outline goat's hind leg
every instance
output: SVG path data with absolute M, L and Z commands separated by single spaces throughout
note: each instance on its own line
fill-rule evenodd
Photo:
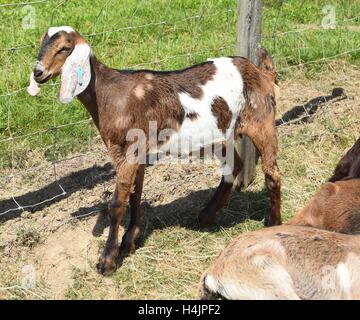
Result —
M 135 253 L 136 247 L 135 242 L 141 234 L 141 209 L 140 209 L 142 189 L 143 189 L 143 182 L 145 169 L 145 165 L 140 165 L 137 171 L 135 181 L 134 192 L 130 194 L 130 214 L 131 212 L 130 222 L 127 230 L 122 239 L 120 250 L 120 254 L 126 255 Z
M 199 222 L 201 227 L 206 227 L 212 225 L 215 219 L 217 213 L 227 202 L 229 198 L 233 185 L 234 181 L 240 172 L 242 167 L 242 161 L 240 157 L 234 147 L 232 145 L 233 151 L 233 159 L 227 159 L 229 155 L 226 155 L 226 162 L 222 163 L 223 169 L 232 170 L 230 174 L 225 172 L 218 187 L 213 196 L 209 202 L 204 209 L 200 211 L 199 218 Z M 225 149 L 222 150 L 225 151 Z
M 270 113 L 264 121 L 253 122 L 242 132 L 248 135 L 251 139 L 261 155 L 262 167 L 265 177 L 265 184 L 269 194 L 271 202 L 271 212 L 265 216 L 265 226 L 281 225 L 281 217 L 280 208 L 281 204 L 280 187 L 281 186 L 280 179 L 280 174 L 276 160 L 278 148 L 277 135 L 276 129 L 274 123 L 274 113 Z

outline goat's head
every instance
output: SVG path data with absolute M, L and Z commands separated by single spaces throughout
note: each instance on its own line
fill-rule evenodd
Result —
M 42 84 L 54 77 L 61 74 L 60 102 L 64 103 L 68 103 L 77 95 L 84 91 L 88 85 L 91 77 L 90 58 L 91 50 L 89 46 L 81 36 L 71 27 L 64 26 L 62 27 L 53 27 L 43 34 L 40 40 L 40 48 L 37 60 L 30 78 L 30 85 L 27 91 L 32 95 L 36 95 L 39 90 L 38 84 Z

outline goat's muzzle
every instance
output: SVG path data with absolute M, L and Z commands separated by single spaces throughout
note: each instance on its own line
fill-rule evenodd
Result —
M 45 74 L 45 76 L 43 72 L 39 73 L 39 75 L 36 75 L 37 70 L 35 68 L 33 72 L 34 76 L 34 79 L 37 83 L 42 84 L 46 82 L 52 78 L 53 74 L 51 73 Z
M 36 82 L 40 84 L 42 84 L 46 82 L 51 78 L 53 74 L 45 69 L 41 62 L 42 61 L 36 61 L 33 71 L 33 77 Z

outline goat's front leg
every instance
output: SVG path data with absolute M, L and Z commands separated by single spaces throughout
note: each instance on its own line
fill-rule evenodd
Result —
M 200 211 L 199 218 L 199 222 L 201 227 L 206 227 L 212 225 L 215 219 L 217 212 L 225 205 L 229 198 L 233 185 L 234 181 L 240 172 L 242 168 L 243 164 L 241 159 L 234 147 L 233 154 L 233 159 L 227 159 L 228 161 L 223 163 L 223 168 L 227 167 L 232 170 L 230 174 L 225 175 L 226 173 L 223 175 L 220 184 L 209 202 L 204 209 Z M 222 150 L 225 151 L 225 149 Z
M 109 205 L 110 225 L 108 238 L 102 255 L 99 260 L 98 266 L 98 270 L 101 274 L 108 275 L 116 270 L 116 259 L 119 254 L 119 245 L 118 236 L 119 228 L 130 194 L 132 191 L 134 181 L 138 165 L 129 163 L 125 160 L 116 166 L 117 178 L 116 187 L 113 196 L 113 198 Z
M 127 230 L 122 239 L 121 245 L 120 252 L 126 255 L 134 253 L 136 248 L 135 243 L 136 239 L 141 235 L 141 211 L 140 207 L 141 201 L 141 197 L 143 186 L 144 175 L 145 169 L 145 165 L 140 165 L 137 171 L 135 182 L 135 192 L 130 194 L 130 214 L 131 212 L 130 222 Z

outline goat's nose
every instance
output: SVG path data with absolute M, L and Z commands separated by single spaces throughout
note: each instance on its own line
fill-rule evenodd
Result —
M 35 77 L 40 77 L 43 73 L 44 72 L 38 69 L 34 69 L 33 73 Z

